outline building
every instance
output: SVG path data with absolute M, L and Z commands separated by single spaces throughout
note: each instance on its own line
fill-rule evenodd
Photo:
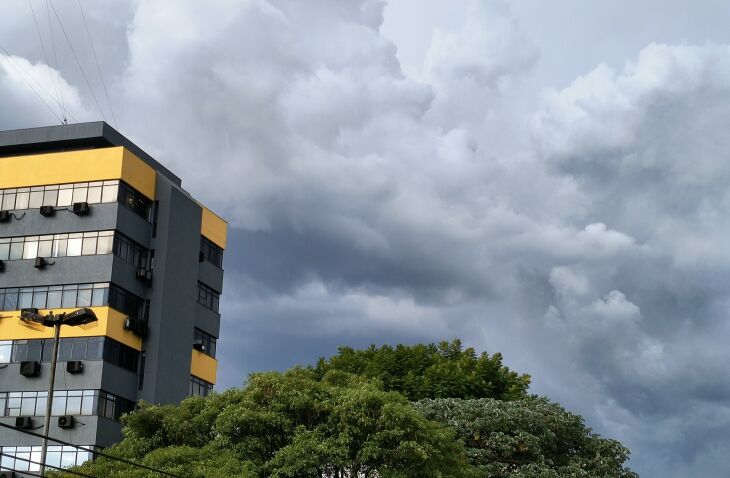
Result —
M 0 423 L 23 425 L 38 433 L 43 423 L 52 351 L 52 329 L 30 328 L 18 319 L 22 308 L 37 308 L 41 314 L 91 307 L 99 319 L 90 327 L 62 327 L 50 436 L 78 445 L 106 447 L 121 439 L 119 416 L 133 409 L 138 399 L 153 403 L 175 403 L 192 394 L 207 395 L 216 380 L 217 363 L 215 355 L 220 322 L 218 307 L 223 280 L 222 255 L 226 245 L 227 223 L 189 196 L 175 175 L 103 121 L 0 132 L 0 372 Z M 0 453 L 39 460 L 40 439 L 0 427 Z M 87 453 L 49 443 L 48 463 L 68 465 L 87 460 Z M 2 456 L 1 467 L 24 470 L 28 463 Z

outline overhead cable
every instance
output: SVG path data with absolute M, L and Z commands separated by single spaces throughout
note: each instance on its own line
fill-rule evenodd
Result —
M 62 32 L 73 55 L 84 79 L 91 93 L 93 99 L 103 119 L 106 120 L 103 110 L 100 105 L 97 99 L 93 89 L 83 68 L 68 36 L 62 22 L 60 17 L 51 0 L 48 1 L 58 22 Z
M 28 78 L 32 79 L 33 78 L 28 76 L 15 62 L 10 55 L 5 49 L 0 46 L 0 51 L 7 60 L 10 65 L 18 72 L 23 80 L 27 85 L 46 107 L 50 111 L 53 116 L 61 122 L 63 121 L 61 117 L 55 112 L 41 95 L 36 90 L 30 82 Z M 39 84 L 38 86 L 47 94 L 48 94 Z
M 81 15 L 94 58 L 98 74 L 100 78 L 108 105 L 111 112 L 113 122 L 115 127 L 117 127 L 117 123 L 114 111 L 108 92 L 104 79 L 98 58 L 96 53 L 94 45 L 88 26 L 82 5 L 81 0 L 77 0 Z
M 50 0 L 46 0 L 46 5 L 47 17 L 52 46 L 52 49 L 54 57 L 56 73 L 56 78 L 62 109 L 67 113 L 63 94 L 63 90 L 61 84 L 61 80 L 60 65 L 58 59 L 53 30 L 53 26 L 50 11 Z M 64 115 L 64 123 L 67 121 Z
M 9 429 L 38 438 L 46 438 L 50 441 L 64 445 L 72 446 L 80 450 L 92 453 L 99 456 L 141 468 L 174 478 L 185 478 L 179 475 L 161 470 L 136 462 L 101 452 L 97 450 L 78 445 L 55 438 L 41 434 L 22 429 L 0 422 L 0 427 Z

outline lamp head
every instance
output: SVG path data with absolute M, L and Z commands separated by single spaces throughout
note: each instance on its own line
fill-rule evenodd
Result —
M 98 320 L 93 310 L 88 308 L 81 308 L 65 315 L 62 321 L 63 325 L 78 326 L 88 324 L 94 322 Z

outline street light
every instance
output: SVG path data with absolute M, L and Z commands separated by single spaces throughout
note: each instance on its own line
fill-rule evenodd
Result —
M 43 437 L 41 453 L 41 477 L 45 476 L 47 449 L 54 388 L 61 325 L 76 326 L 81 326 L 95 322 L 98 320 L 93 310 L 88 308 L 82 308 L 68 313 L 54 314 L 50 312 L 46 315 L 39 315 L 38 309 L 32 308 L 21 309 L 21 320 L 29 324 L 39 324 L 45 327 L 54 327 L 54 332 L 53 351 L 51 361 L 51 368 L 48 388 L 46 410 L 44 421 Z

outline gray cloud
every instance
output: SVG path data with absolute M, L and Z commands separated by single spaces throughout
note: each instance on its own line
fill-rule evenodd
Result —
M 630 54 L 625 65 L 600 63 L 566 85 L 534 91 L 553 52 L 544 52 L 504 2 L 472 1 L 463 29 L 434 33 L 422 69 L 406 74 L 397 59 L 397 46 L 381 34 L 385 3 L 372 0 L 208 2 L 164 1 L 95 3 L 87 10 L 109 80 L 122 131 L 183 177 L 186 188 L 231 219 L 221 337 L 221 387 L 239 385 L 248 372 L 306 363 L 335 352 L 337 345 L 426 341 L 459 337 L 476 348 L 504 352 L 508 366 L 534 375 L 534 392 L 547 394 L 586 417 L 589 425 L 632 446 L 635 466 L 645 476 L 721 475 L 728 441 L 730 382 L 725 378 L 728 288 L 727 231 L 727 136 L 730 48 L 720 44 L 652 44 Z M 0 40 L 39 81 L 51 82 L 26 10 L 15 4 L 11 15 L 0 15 Z M 46 109 L 0 62 L 0 126 L 7 128 L 49 123 Z M 94 116 L 95 106 L 79 74 L 69 67 L 69 52 L 62 52 L 61 73 L 72 110 L 82 119 Z M 58 8 L 64 18 L 74 18 L 70 8 Z

